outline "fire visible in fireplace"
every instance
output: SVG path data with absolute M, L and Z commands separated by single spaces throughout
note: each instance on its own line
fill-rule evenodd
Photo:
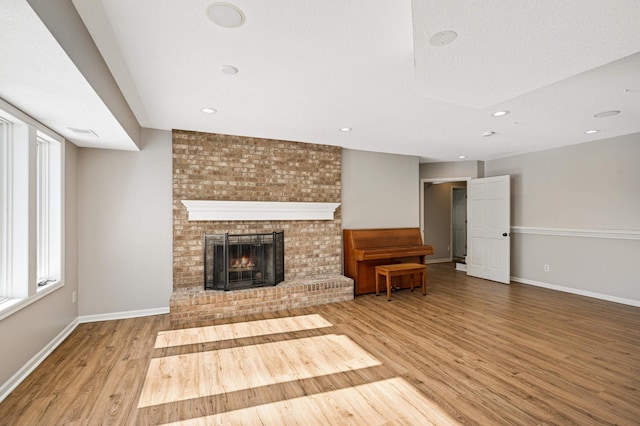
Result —
M 234 269 L 244 269 L 251 268 L 255 267 L 255 263 L 249 258 L 245 256 L 241 256 L 243 257 L 239 258 L 232 259 L 231 264 L 231 268 Z
M 284 280 L 284 231 L 265 234 L 248 234 L 244 235 L 230 234 L 221 234 L 205 235 L 204 248 L 204 269 L 205 289 L 224 290 L 231 290 L 274 285 Z

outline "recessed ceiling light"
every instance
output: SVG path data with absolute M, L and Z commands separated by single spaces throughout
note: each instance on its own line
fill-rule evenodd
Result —
M 221 65 L 219 69 L 222 74 L 230 75 L 234 75 L 238 73 L 238 69 L 236 67 L 229 65 Z
M 501 117 L 509 114 L 511 112 L 507 110 L 508 111 L 498 111 L 491 114 L 491 116 L 496 117 Z
M 343 127 L 339 129 L 339 131 L 344 132 L 348 132 L 352 131 L 352 128 L 348 127 Z
M 235 28 L 241 26 L 245 21 L 245 15 L 238 7 L 224 2 L 217 2 L 207 6 L 206 13 L 209 19 L 216 24 L 226 28 Z
M 429 43 L 434 46 L 438 47 L 450 44 L 457 38 L 457 33 L 448 29 L 447 31 L 438 32 L 430 38 Z
M 483 138 L 484 137 L 488 137 L 492 136 L 496 134 L 496 132 L 492 131 L 486 131 L 482 133 Z
M 587 134 L 594 134 L 599 132 L 601 130 L 591 129 L 593 130 L 588 130 L 583 133 Z
M 594 117 L 599 118 L 614 116 L 620 113 L 622 111 L 617 110 L 613 110 L 611 111 L 607 111 L 595 114 Z
M 460 155 L 459 154 L 458 159 L 465 159 L 466 157 L 466 155 Z
M 201 109 L 201 112 L 208 114 L 212 114 L 217 112 L 218 111 L 212 108 L 211 108 L 206 107 Z

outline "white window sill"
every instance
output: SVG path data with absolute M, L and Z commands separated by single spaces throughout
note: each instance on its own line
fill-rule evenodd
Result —
M 0 303 L 0 320 L 1 320 L 15 313 L 48 295 L 64 286 L 64 282 L 58 281 L 59 282 L 52 283 L 42 287 L 37 290 L 36 294 L 25 298 L 16 298 L 8 299 Z

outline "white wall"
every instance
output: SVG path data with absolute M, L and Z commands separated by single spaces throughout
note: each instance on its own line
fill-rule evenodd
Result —
M 77 147 L 66 142 L 65 151 L 65 244 L 64 286 L 0 321 L 0 382 L 0 401 L 6 392 L 22 380 L 24 375 L 38 363 L 33 358 L 42 359 L 52 347 L 50 344 L 54 341 L 58 343 L 65 333 L 73 329 L 78 313 L 78 306 L 72 302 L 72 292 L 78 291 L 77 267 Z
M 342 149 L 342 225 L 344 229 L 419 227 L 419 168 L 418 157 Z
M 170 131 L 143 129 L 142 134 L 143 149 L 139 152 L 129 152 L 81 148 L 79 154 L 78 188 L 79 216 L 79 232 L 78 279 L 80 284 L 79 301 L 79 313 L 80 317 L 131 311 L 162 310 L 168 311 L 169 301 L 172 291 L 172 141 Z
M 484 177 L 484 162 L 480 161 L 458 161 L 454 162 L 426 163 L 419 164 L 420 179 L 441 178 L 457 178 L 466 177 L 475 178 Z
M 640 134 L 626 136 L 485 162 L 485 176 L 511 175 L 512 207 L 512 275 L 515 280 L 632 304 L 640 305 L 640 275 L 635 267 L 640 257 L 640 239 L 621 239 L 606 233 L 612 230 L 622 231 L 621 236 L 640 238 Z M 588 229 L 589 233 L 603 238 L 579 237 L 581 229 Z M 549 272 L 543 272 L 543 264 L 549 264 Z

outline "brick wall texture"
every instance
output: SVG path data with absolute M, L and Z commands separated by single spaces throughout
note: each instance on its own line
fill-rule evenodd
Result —
M 181 200 L 265 201 L 284 202 L 341 202 L 341 147 L 186 131 L 173 130 L 173 267 L 174 289 L 203 286 L 203 237 L 205 233 L 212 234 L 230 233 L 241 234 L 270 232 L 282 229 L 285 233 L 285 281 L 329 274 L 341 274 L 342 256 L 340 207 L 336 211 L 333 221 L 188 221 L 188 213 Z

